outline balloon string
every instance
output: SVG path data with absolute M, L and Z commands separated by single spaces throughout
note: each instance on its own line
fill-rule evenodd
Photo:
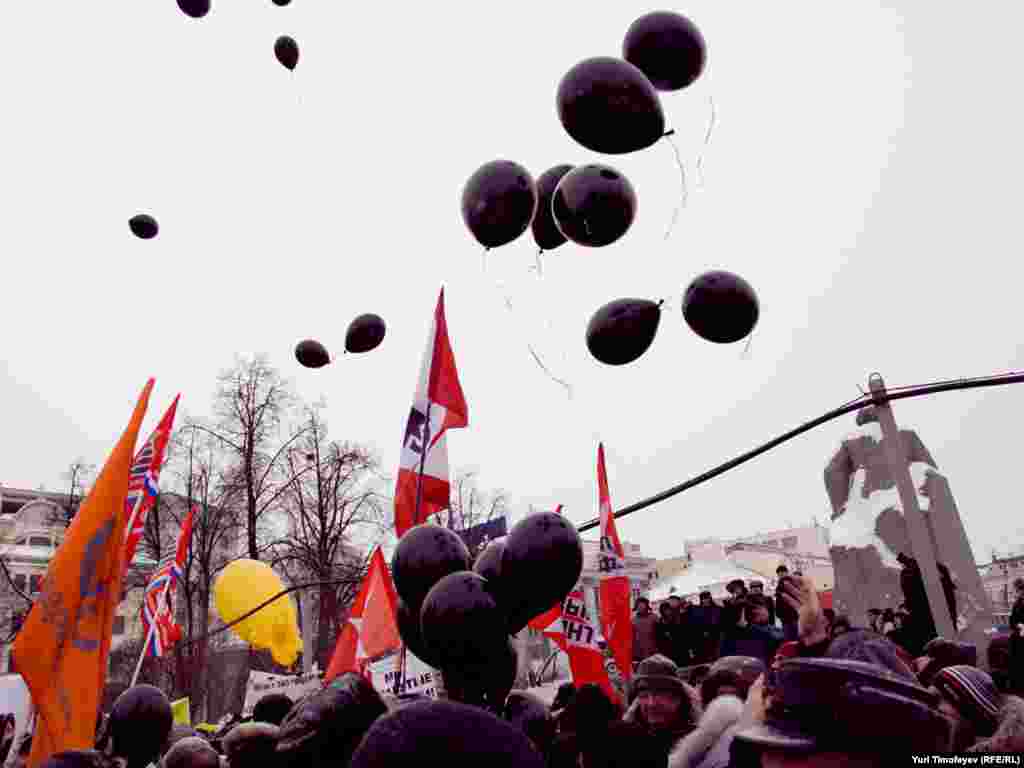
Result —
M 750 359 L 750 353 L 752 349 L 752 343 L 754 334 L 753 330 L 747 338 L 747 342 L 745 346 L 742 354 L 740 358 L 746 360 Z
M 542 278 L 543 276 L 541 257 L 543 253 L 543 249 L 539 248 L 536 254 L 536 264 L 535 266 L 538 278 Z
M 710 111 L 709 120 L 703 143 L 702 149 L 698 157 L 696 165 L 696 169 L 698 177 L 698 186 L 703 189 L 705 182 L 703 167 L 704 157 L 710 143 L 713 131 L 717 122 L 717 113 L 713 96 L 709 96 L 709 105 Z
M 482 272 L 486 274 L 487 268 L 487 255 L 490 249 L 491 248 L 485 246 L 481 254 L 482 266 Z
M 675 208 L 671 221 L 665 235 L 665 240 L 669 239 L 682 210 L 687 205 L 688 195 L 685 168 L 678 147 L 669 132 L 665 136 L 673 151 L 675 159 L 680 176 L 681 196 L 680 201 Z
M 567 382 L 553 375 L 537 354 L 531 345 L 528 342 L 527 348 L 540 368 L 546 373 L 548 377 L 565 388 L 569 399 L 572 400 L 573 394 L 571 385 Z

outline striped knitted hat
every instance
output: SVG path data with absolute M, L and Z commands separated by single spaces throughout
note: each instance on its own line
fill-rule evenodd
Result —
M 998 724 L 998 717 L 1002 699 L 991 677 L 983 671 L 973 666 L 955 665 L 944 668 L 937 673 L 932 683 L 943 695 L 951 701 L 964 718 L 972 723 L 980 736 L 989 736 L 994 733 Z

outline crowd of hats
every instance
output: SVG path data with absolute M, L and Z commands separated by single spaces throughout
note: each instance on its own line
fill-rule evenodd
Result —
M 601 56 L 584 59 L 569 70 L 558 85 L 556 98 L 558 117 L 569 136 L 588 151 L 618 156 L 642 150 L 674 132 L 665 130 L 665 119 L 658 91 L 678 91 L 694 83 L 705 69 L 706 47 L 703 36 L 691 20 L 674 12 L 653 12 L 639 18 L 627 29 L 621 58 Z M 554 250 L 569 241 L 590 249 L 618 242 L 629 230 L 636 216 L 637 194 L 623 171 L 602 163 L 558 164 L 544 171 L 536 180 L 523 165 L 503 158 L 484 163 L 468 178 L 462 193 L 462 216 L 472 236 L 489 251 L 515 241 L 529 229 L 540 252 Z M 759 319 L 760 305 L 752 286 L 738 275 L 717 269 L 697 276 L 681 296 L 684 321 L 701 338 L 721 345 L 749 337 Z M 648 350 L 658 331 L 662 302 L 639 298 L 619 298 L 596 310 L 586 328 L 586 344 L 594 359 L 614 367 L 636 361 Z
M 398 597 L 398 628 L 404 644 L 413 654 L 442 671 L 445 688 L 454 699 L 500 709 L 516 677 L 517 662 L 510 636 L 522 630 L 531 619 L 561 602 L 576 585 L 582 570 L 583 557 L 582 544 L 576 527 L 556 513 L 544 512 L 529 515 L 514 526 L 504 540 L 491 541 L 472 564 L 469 551 L 457 533 L 436 524 L 414 526 L 401 537 L 392 558 L 392 571 Z

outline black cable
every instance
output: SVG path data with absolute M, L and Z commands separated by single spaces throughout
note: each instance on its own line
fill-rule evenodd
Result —
M 667 490 L 623 508 L 613 514 L 617 519 L 667 499 L 726 472 L 770 450 L 775 447 L 816 427 L 847 414 L 859 410 L 869 404 L 882 404 L 888 401 L 916 397 L 948 391 L 1016 383 L 1024 383 L 1024 373 L 1008 373 L 993 376 L 941 381 L 925 385 L 887 389 L 885 396 L 877 397 L 871 394 L 858 398 L 805 423 L 794 429 L 718 466 Z M 600 519 L 596 518 L 576 526 L 581 533 L 600 525 Z

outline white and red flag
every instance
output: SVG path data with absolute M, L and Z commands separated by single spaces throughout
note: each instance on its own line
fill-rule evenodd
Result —
M 178 394 L 152 433 L 135 456 L 130 471 L 128 491 L 125 501 L 127 524 L 124 541 L 123 568 L 125 575 L 134 557 L 137 546 L 144 532 L 146 515 L 155 502 L 159 491 L 159 477 L 170 436 L 180 395 Z
M 401 641 L 397 624 L 397 595 L 381 549 L 379 545 L 371 557 L 369 568 L 354 602 L 349 616 L 339 635 L 330 663 L 324 677 L 325 684 L 346 672 L 356 672 L 366 675 L 368 662 L 401 648 Z
M 181 636 L 181 630 L 175 622 L 174 598 L 178 580 L 183 578 L 192 533 L 194 510 L 194 506 L 188 513 L 182 525 L 173 559 L 170 557 L 164 558 L 146 587 L 142 609 L 142 620 L 147 643 L 142 654 L 159 658 L 164 656 L 167 652 Z
M 582 591 L 578 586 L 561 603 L 530 621 L 529 626 L 553 640 L 568 656 L 573 683 L 578 687 L 584 684 L 593 683 L 599 685 L 613 701 L 620 697 L 611 683 L 600 644 L 600 635 L 597 625 L 587 611 Z
M 395 531 L 400 538 L 409 528 L 424 522 L 432 515 L 447 509 L 450 504 L 450 490 L 446 435 L 448 429 L 465 427 L 468 423 L 468 409 L 459 381 L 454 357 L 448 335 L 444 311 L 444 291 L 442 287 L 433 317 L 416 391 L 404 435 L 395 495 Z
M 624 549 L 617 533 L 608 487 L 603 444 L 599 444 L 597 469 L 600 507 L 599 600 L 602 632 L 618 668 L 626 681 L 631 677 L 633 631 L 630 605 L 631 591 L 630 581 L 626 574 Z

